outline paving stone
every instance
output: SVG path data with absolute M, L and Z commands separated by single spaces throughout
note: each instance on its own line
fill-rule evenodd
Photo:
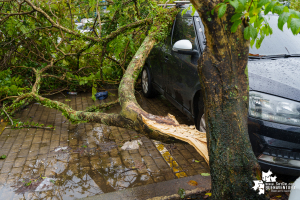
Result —
M 45 173 L 45 177 L 52 178 L 56 177 L 55 176 L 55 170 L 54 172 L 53 168 L 46 168 Z
M 11 173 L 10 171 L 10 175 L 13 179 L 14 175 L 16 178 L 16 176 L 21 174 L 23 169 L 22 167 L 17 167 L 19 168 L 12 168 Z
M 38 151 L 29 151 L 27 158 L 27 160 L 33 160 L 37 159 Z
M 19 153 L 18 156 L 19 157 L 27 157 L 29 152 L 29 149 L 24 149 L 22 148 Z
M 195 163 L 191 163 L 191 165 L 193 168 L 194 169 L 203 169 L 204 168 L 202 164 L 199 162 L 193 162 Z
M 109 151 L 110 156 L 115 157 L 119 155 L 117 154 L 119 154 L 117 149 L 113 149 Z
M 161 155 L 157 149 L 152 149 L 154 150 L 148 150 L 149 154 L 152 158 L 161 158 Z
M 50 146 L 47 145 L 47 146 L 40 147 L 39 154 L 42 154 L 43 155 L 48 153 L 50 149 Z
M 159 169 L 164 169 L 169 168 L 169 166 L 164 159 L 160 157 L 161 158 L 155 158 L 154 160 Z
M 154 182 L 161 182 L 166 180 L 164 176 L 158 176 L 153 178 L 154 180 Z
M 51 140 L 52 141 L 59 141 L 60 137 L 60 134 L 53 134 Z
M 14 162 L 17 156 L 17 153 L 12 153 L 8 154 L 5 160 L 5 162 L 8 162 L 6 163 L 10 162 Z M 4 163 L 4 160 L 3 161 Z
M 21 167 L 25 164 L 26 158 L 23 157 L 21 158 L 18 157 L 15 161 L 14 163 L 14 167 Z
M 11 153 L 15 153 L 19 152 L 21 148 L 21 144 L 17 145 L 14 145 L 10 150 Z
M 88 167 L 90 164 L 89 158 L 87 157 L 81 157 L 80 160 L 80 167 Z
M 143 157 L 143 159 L 147 166 L 148 165 L 153 165 L 154 164 L 155 166 L 155 163 L 152 157 L 148 156 L 144 156 L 146 157 Z
M 190 151 L 183 149 L 185 150 L 180 150 L 181 155 L 186 159 L 190 159 L 195 157 L 189 152 Z
M 184 172 L 189 176 L 197 175 L 198 174 L 196 170 L 195 170 L 191 167 L 186 168 L 188 169 L 184 169 Z
M 145 148 L 141 147 L 140 146 L 139 151 L 140 155 L 143 156 L 149 156 L 149 154 L 147 150 Z
M 42 139 L 42 138 L 43 137 L 39 136 L 36 135 L 33 140 L 32 142 L 33 144 L 37 143 L 41 143 Z
M 0 185 L 1 185 L 5 184 L 8 177 L 8 173 L 4 173 L 3 175 L 1 172 L 0 177 Z
M 166 173 L 163 173 L 164 176 L 166 180 L 170 180 L 175 179 L 175 177 L 174 173 L 170 172 Z
M 12 168 L 14 163 L 12 162 L 7 163 L 5 162 L 2 167 L 1 170 L 0 174 L 1 172 L 1 174 L 5 173 L 9 173 L 10 172 Z

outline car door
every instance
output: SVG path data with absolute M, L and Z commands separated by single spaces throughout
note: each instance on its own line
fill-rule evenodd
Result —
M 166 97 L 177 107 L 185 113 L 189 115 L 193 108 L 192 102 L 192 98 L 195 92 L 195 85 L 199 84 L 199 79 L 197 69 L 197 60 L 199 59 L 200 51 L 200 47 L 195 33 L 194 22 L 194 17 L 182 17 L 180 13 L 179 15 L 177 15 L 173 29 L 171 40 L 169 44 L 165 44 L 164 48 L 162 49 L 164 53 L 165 66 L 164 77 Z M 187 55 L 172 51 L 172 47 L 178 40 L 186 39 L 190 41 L 193 46 L 193 50 L 199 50 L 197 55 Z
M 163 55 L 161 51 L 163 43 L 157 43 L 153 48 L 149 56 L 148 55 L 147 63 L 150 70 L 150 72 L 152 76 L 152 83 L 153 83 L 156 90 L 161 91 L 163 87 L 163 76 L 164 68 L 163 70 L 164 59 Z

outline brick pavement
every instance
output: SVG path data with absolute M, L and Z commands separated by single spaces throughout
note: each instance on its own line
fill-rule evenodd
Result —
M 189 176 L 210 171 L 204 160 L 192 146 L 183 143 L 169 144 L 162 144 L 168 151 L 178 165 L 177 172 L 174 166 L 166 161 L 153 141 L 134 131 L 116 127 L 111 127 L 95 123 L 88 123 L 76 125 L 72 124 L 62 116 L 61 112 L 36 104 L 31 104 L 16 116 L 22 123 L 26 121 L 55 126 L 55 130 L 35 129 L 23 129 L 17 130 L 5 129 L 0 136 L 0 155 L 7 155 L 6 159 L 0 161 L 0 199 L 73 199 L 144 185 L 178 178 L 180 173 Z M 137 94 L 138 101 L 144 110 L 156 115 L 165 115 L 169 113 L 173 114 L 180 123 L 193 124 L 191 121 L 161 96 L 154 99 L 146 99 Z M 80 93 L 76 96 L 68 96 L 56 95 L 53 99 L 67 104 L 78 111 L 93 105 L 99 105 L 101 101 L 94 102 L 89 96 L 92 94 Z M 120 150 L 125 142 L 138 139 L 142 141 L 139 148 L 134 150 Z M 45 177 L 54 179 L 51 183 L 41 191 L 37 191 L 37 185 L 44 180 L 38 177 Z M 109 98 L 102 102 L 108 102 L 114 100 L 117 96 L 117 90 L 110 90 Z M 113 106 L 105 112 L 111 113 L 120 111 L 120 106 Z M 23 184 L 31 182 L 30 187 Z M 66 149 L 58 149 L 62 147 Z

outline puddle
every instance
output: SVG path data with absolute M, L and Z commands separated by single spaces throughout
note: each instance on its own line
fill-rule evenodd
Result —
M 137 151 L 143 144 L 142 140 L 130 140 L 139 136 L 134 135 L 132 137 L 127 134 L 124 140 L 118 132 L 120 139 L 115 140 L 116 135 L 108 126 L 100 126 L 92 128 L 86 132 L 82 132 L 78 126 L 68 131 L 69 139 L 74 138 L 81 142 L 74 145 L 57 146 L 46 155 L 38 156 L 36 160 L 27 161 L 20 177 L 0 187 L 0 199 L 44 199 L 48 198 L 65 199 L 74 199 L 87 197 L 152 183 L 154 182 L 154 175 L 157 176 L 157 170 L 153 171 L 147 168 L 145 161 Z M 47 143 L 42 143 L 40 147 L 46 147 Z M 135 150 L 135 152 L 130 151 Z

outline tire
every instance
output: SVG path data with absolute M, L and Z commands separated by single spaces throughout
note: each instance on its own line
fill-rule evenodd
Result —
M 198 102 L 198 108 L 197 106 L 198 112 L 196 124 L 197 131 L 198 130 L 202 132 L 206 132 L 206 125 L 205 121 L 204 108 L 204 103 L 202 98 L 200 96 Z
M 150 73 L 150 72 L 149 68 L 145 66 L 142 71 L 141 78 L 142 90 L 143 94 L 145 97 L 150 98 L 155 97 L 157 93 L 156 92 L 153 87 L 152 82 L 151 84 L 152 77 Z
M 197 124 L 197 129 L 201 132 L 206 132 L 206 127 L 205 118 L 204 114 L 199 113 L 198 115 Z

